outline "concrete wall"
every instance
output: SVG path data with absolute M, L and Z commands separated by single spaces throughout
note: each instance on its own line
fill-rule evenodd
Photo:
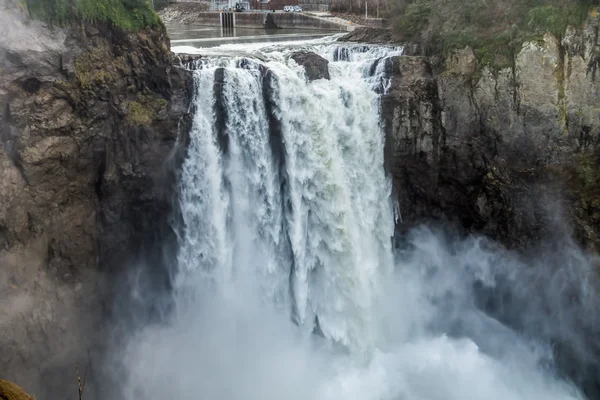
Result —
M 314 17 L 299 13 L 287 13 L 279 11 L 274 13 L 256 12 L 248 12 L 234 13 L 235 17 L 235 27 L 258 28 L 263 28 L 268 14 L 272 17 L 274 23 L 281 29 L 308 29 L 338 31 L 347 31 L 347 27 L 337 23 L 323 19 Z M 204 12 L 197 14 L 194 18 L 194 22 L 199 25 L 216 26 L 220 26 L 220 19 L 219 12 Z
M 315 29 L 322 30 L 343 31 L 347 31 L 347 27 L 343 25 L 322 18 L 318 18 L 299 13 L 285 13 L 283 12 L 279 13 L 273 13 L 273 20 L 278 27 L 284 29 L 290 29 L 294 28 L 299 29 Z

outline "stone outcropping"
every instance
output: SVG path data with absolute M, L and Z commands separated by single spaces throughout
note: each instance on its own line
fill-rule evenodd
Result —
M 100 323 L 119 310 L 113 307 L 130 299 L 117 291 L 136 266 L 145 265 L 150 275 L 141 275 L 140 284 L 150 285 L 158 291 L 169 284 L 165 266 L 169 244 L 175 240 L 168 219 L 177 213 L 174 172 L 184 146 L 176 146 L 181 132 L 186 133 L 186 115 L 192 85 L 191 76 L 173 67 L 166 31 L 158 30 L 129 34 L 103 26 L 80 26 L 64 30 L 48 30 L 43 24 L 28 20 L 11 0 L 0 0 L 0 39 L 0 305 L 0 369 L 5 377 L 44 399 L 52 392 L 63 398 L 65 383 L 72 384 L 75 363 L 85 366 L 98 343 L 104 340 Z M 165 240 L 168 246 L 157 245 Z
M 320 79 L 330 79 L 329 68 L 328 70 L 329 61 L 325 59 L 317 54 L 313 52 L 295 52 L 291 57 L 296 63 L 304 67 L 305 71 L 306 77 L 309 81 Z
M 594 12 L 583 30 L 569 29 L 561 41 L 547 33 L 541 40 L 524 43 L 509 69 L 494 70 L 478 65 L 474 52 L 469 48 L 458 51 L 446 58 L 442 68 L 433 68 L 439 61 L 419 56 L 393 57 L 387 61 L 386 69 L 391 78 L 391 86 L 381 102 L 386 141 L 386 166 L 392 177 L 401 215 L 397 228 L 398 238 L 421 221 L 449 221 L 465 233 L 482 233 L 512 248 L 525 249 L 544 243 L 562 244 L 574 238 L 578 243 L 597 253 L 600 247 L 600 84 L 597 69 L 600 64 L 600 17 Z M 583 315 L 570 320 L 569 329 L 551 328 L 533 334 L 552 344 L 557 369 L 581 388 L 590 399 L 600 397 L 600 345 L 597 326 Z M 487 288 L 477 295 L 492 300 L 486 312 L 518 330 L 524 327 L 517 319 L 502 319 L 519 314 L 516 305 L 497 288 Z M 552 298 L 541 312 L 549 320 L 555 320 L 556 307 L 577 304 L 581 282 L 564 282 L 561 292 L 549 294 Z
M 379 28 L 360 27 L 338 39 L 341 41 L 350 42 L 375 43 L 377 44 L 394 43 L 398 43 L 391 29 Z
M 523 247 L 538 239 L 567 233 L 564 226 L 569 226 L 580 242 L 593 249 L 599 249 L 600 241 L 600 181 L 597 138 L 600 134 L 600 85 L 596 70 L 599 64 L 600 44 L 598 36 L 599 19 L 592 16 L 583 31 L 570 29 L 561 41 L 548 34 L 540 41 L 525 43 L 515 58 L 513 67 L 496 71 L 478 66 L 473 51 L 469 48 L 454 52 L 441 70 L 433 70 L 426 57 L 402 57 L 391 60 L 392 87 L 383 100 L 383 112 L 387 134 L 387 164 L 394 177 L 402 215 L 401 230 L 422 219 L 450 219 L 471 232 L 480 232 L 497 239 L 510 246 Z

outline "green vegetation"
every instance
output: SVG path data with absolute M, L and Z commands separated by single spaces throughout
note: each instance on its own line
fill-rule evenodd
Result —
M 582 187 L 586 192 L 594 191 L 600 187 L 600 166 L 599 164 L 600 160 L 597 154 L 588 153 L 581 156 L 577 171 L 578 176 Z M 599 204 L 600 206 L 600 198 L 598 198 Z
M 164 99 L 151 95 L 139 95 L 136 100 L 128 103 L 126 120 L 133 125 L 144 125 L 149 123 L 153 120 L 155 115 L 168 106 L 168 102 Z
M 45 21 L 52 25 L 63 26 L 76 22 L 106 23 L 128 31 L 138 31 L 146 27 L 160 26 L 161 22 L 158 16 L 152 9 L 148 0 L 25 0 L 30 14 L 33 18 Z
M 470 46 L 474 49 L 479 65 L 488 65 L 498 68 L 510 66 L 515 55 L 520 49 L 524 41 L 541 39 L 547 31 L 561 39 L 569 25 L 577 27 L 581 26 L 593 8 L 595 0 L 397 0 L 391 14 L 396 16 L 395 30 L 404 38 L 422 43 L 429 56 L 435 54 L 446 56 L 453 50 Z
M 600 223 L 600 154 L 596 153 L 585 153 L 580 156 L 579 162 L 576 166 L 576 175 L 572 182 L 575 187 L 575 194 L 579 200 L 578 209 L 579 217 L 582 221 L 586 221 L 598 226 Z
M 126 61 L 125 56 L 114 57 L 108 47 L 104 46 L 99 46 L 88 52 L 85 52 L 77 57 L 74 64 L 75 76 L 80 87 L 84 89 L 92 89 L 97 86 L 109 85 L 113 83 L 115 79 L 114 77 L 122 74 L 126 69 Z

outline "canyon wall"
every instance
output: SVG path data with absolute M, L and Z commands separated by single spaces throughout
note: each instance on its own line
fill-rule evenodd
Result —
M 499 241 L 525 258 L 539 254 L 544 246 L 557 249 L 575 241 L 593 255 L 600 250 L 600 86 L 597 68 L 600 61 L 599 14 L 593 11 L 585 27 L 579 30 L 570 28 L 561 39 L 548 34 L 537 40 L 524 43 L 508 68 L 496 70 L 480 65 L 472 49 L 468 47 L 454 52 L 448 58 L 419 56 L 419 44 L 407 45 L 407 56 L 387 59 L 385 66 L 391 80 L 389 89 L 382 99 L 382 116 L 386 139 L 386 166 L 392 178 L 401 216 L 396 227 L 396 239 L 400 245 L 404 234 L 421 222 L 437 224 L 460 234 L 481 234 Z M 534 333 L 552 345 L 557 373 L 569 377 L 591 399 L 600 398 L 600 344 L 597 327 L 590 318 L 575 318 L 567 329 L 582 335 L 584 345 L 556 330 Z M 481 290 L 475 288 L 486 312 L 526 335 L 527 329 L 506 311 L 513 307 L 510 288 L 492 288 Z M 395 41 L 389 32 L 360 30 L 348 36 L 344 40 L 389 43 Z M 550 294 L 557 299 L 566 295 L 563 306 L 580 304 L 579 283 L 562 280 L 561 291 Z M 549 306 L 540 313 L 550 320 L 560 311 Z
M 392 79 L 391 88 L 383 100 L 383 115 L 387 141 L 387 166 L 392 174 L 402 216 L 398 228 L 401 233 L 422 219 L 451 220 L 469 232 L 479 232 L 500 240 L 510 247 L 524 247 L 540 239 L 572 234 L 580 243 L 596 251 L 600 243 L 600 155 L 598 151 L 600 132 L 600 83 L 597 69 L 600 62 L 599 15 L 594 11 L 581 31 L 570 28 L 560 40 L 547 33 L 541 40 L 524 43 L 509 68 L 495 70 L 479 65 L 471 48 L 456 51 L 443 61 L 418 56 L 418 46 L 407 46 L 407 56 L 389 60 L 387 67 Z M 382 31 L 357 31 L 349 36 L 349 40 L 390 42 L 392 37 Z
M 64 397 L 69 387 L 76 388 L 75 365 L 88 370 L 90 360 L 105 341 L 108 330 L 103 328 L 122 305 L 133 302 L 134 294 L 125 295 L 120 289 L 133 276 L 158 294 L 170 284 L 166 265 L 173 256 L 174 236 L 168 219 L 177 216 L 174 172 L 185 148 L 186 118 L 192 84 L 190 76 L 174 67 L 165 29 L 128 33 L 104 26 L 81 25 L 68 29 L 49 29 L 41 23 L 29 20 L 15 1 L 2 0 L 0 26 L 0 304 L 0 369 L 3 378 L 14 381 L 39 398 Z M 143 310 L 148 313 L 155 312 L 151 301 Z

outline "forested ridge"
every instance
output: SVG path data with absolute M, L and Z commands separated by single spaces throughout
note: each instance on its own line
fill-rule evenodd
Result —
M 393 9 L 394 28 L 405 38 L 423 43 L 427 53 L 444 55 L 453 50 L 467 46 L 474 48 L 481 64 L 488 64 L 499 67 L 508 66 L 524 41 L 539 39 L 548 31 L 558 38 L 564 36 L 568 26 L 579 28 L 594 10 L 595 0 L 471 0 L 417 0 L 413 1 L 399 0 Z

